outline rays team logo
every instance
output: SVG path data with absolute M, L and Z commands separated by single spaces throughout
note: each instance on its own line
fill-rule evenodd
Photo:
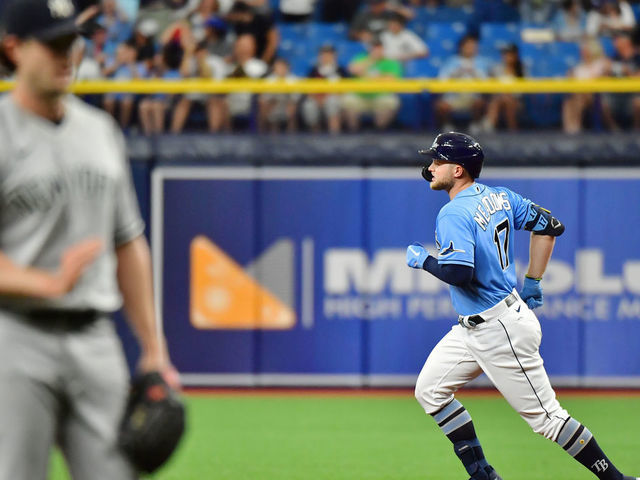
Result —
M 74 6 L 71 0 L 49 0 L 47 4 L 50 13 L 53 18 L 66 18 L 70 17 L 74 14 L 75 10 Z
M 294 308 L 294 245 L 290 239 L 281 239 L 275 243 L 250 264 L 244 268 L 209 239 L 203 236 L 197 236 L 192 241 L 190 247 L 190 320 L 193 326 L 199 329 L 292 329 L 296 322 L 296 314 Z
M 461 249 L 455 249 L 453 241 L 450 241 L 450 244 L 439 252 L 439 257 L 441 258 L 449 256 L 456 252 L 461 253 L 465 253 L 465 251 Z

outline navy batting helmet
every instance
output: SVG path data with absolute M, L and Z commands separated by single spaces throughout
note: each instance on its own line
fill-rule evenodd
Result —
M 419 154 L 425 155 L 431 158 L 447 162 L 458 164 L 465 168 L 474 179 L 478 178 L 483 165 L 484 155 L 482 148 L 476 140 L 470 136 L 459 132 L 440 133 L 434 141 L 430 148 L 418 150 Z M 432 178 L 427 165 L 423 170 L 423 176 L 430 182 Z

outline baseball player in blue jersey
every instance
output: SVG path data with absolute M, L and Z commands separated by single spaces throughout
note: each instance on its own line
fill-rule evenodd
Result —
M 543 305 L 543 294 L 540 282 L 552 253 L 556 237 L 564 233 L 564 226 L 545 209 L 505 187 L 491 187 L 477 183 L 484 157 L 482 147 L 471 137 L 461 133 L 451 132 L 438 135 L 431 148 L 419 152 L 432 160 L 423 170 L 423 176 L 430 184 L 432 190 L 445 190 L 451 199 L 438 213 L 436 224 L 437 257 L 431 256 L 419 242 L 407 248 L 407 264 L 412 268 L 423 269 L 450 285 L 452 304 L 459 316 L 458 322 L 431 352 L 418 378 L 415 391 L 417 400 L 453 444 L 454 449 L 472 480 L 498 480 L 502 479 L 485 457 L 469 413 L 454 396 L 457 390 L 484 372 L 509 403 L 536 432 L 557 443 L 601 480 L 632 480 L 636 477 L 624 476 L 604 453 L 589 430 L 561 407 L 545 371 L 540 353 L 541 327 L 532 309 Z M 532 232 L 528 270 L 520 294 L 516 290 L 516 275 L 514 263 L 513 232 L 522 229 Z

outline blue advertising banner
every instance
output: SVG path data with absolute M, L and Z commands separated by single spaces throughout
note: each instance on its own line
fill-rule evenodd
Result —
M 415 240 L 433 246 L 436 213 L 449 200 L 444 192 L 432 192 L 414 168 L 301 168 L 183 167 L 159 166 L 152 173 L 152 238 L 158 302 L 172 357 L 188 384 L 260 384 L 403 385 L 412 383 L 431 349 L 456 321 L 446 285 L 425 272 L 409 269 L 405 263 L 405 247 Z M 506 186 L 548 208 L 567 225 L 566 233 L 558 241 L 544 281 L 545 305 L 537 311 L 543 327 L 542 353 L 548 372 L 556 382 L 569 385 L 640 385 L 640 174 L 632 169 L 607 177 L 594 170 L 488 169 L 481 179 L 485 184 Z M 515 236 L 516 267 L 522 279 L 528 259 L 528 233 L 522 231 Z

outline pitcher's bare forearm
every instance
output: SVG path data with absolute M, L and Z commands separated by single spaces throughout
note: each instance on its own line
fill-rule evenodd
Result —
M 123 297 L 124 308 L 131 327 L 138 339 L 140 345 L 142 358 L 141 362 L 153 363 L 149 368 L 161 369 L 168 361 L 165 342 L 162 332 L 158 329 L 153 299 L 153 292 L 151 259 L 148 245 L 144 236 L 140 236 L 120 246 L 116 250 L 118 265 L 117 275 L 119 287 Z
M 6 296 L 15 296 L 41 298 L 47 298 L 55 296 L 55 280 L 54 275 L 46 271 L 32 268 L 26 268 L 19 266 L 11 261 L 6 255 L 0 253 L 0 294 Z
M 62 254 L 59 267 L 55 272 L 28 266 L 22 266 L 16 263 L 4 253 L 0 252 L 0 294 L 7 296 L 17 296 L 39 298 L 55 298 L 63 296 L 71 290 L 84 272 L 94 261 L 102 250 L 102 241 L 97 238 L 88 238 L 70 246 Z

